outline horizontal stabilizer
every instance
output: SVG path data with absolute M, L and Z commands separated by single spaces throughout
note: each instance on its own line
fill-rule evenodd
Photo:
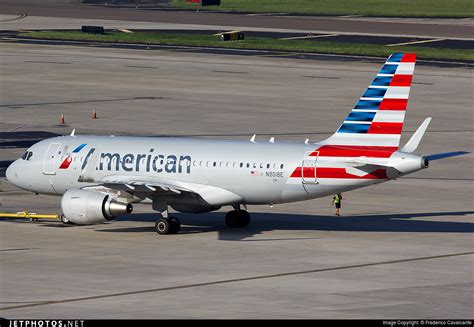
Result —
M 360 177 L 371 173 L 376 170 L 381 169 L 393 169 L 393 167 L 389 165 L 387 165 L 381 164 L 377 162 L 373 162 L 370 158 L 365 158 L 361 160 L 353 160 L 349 162 L 345 162 L 349 167 L 346 168 L 346 172 L 349 174 L 355 175 Z
M 379 167 L 374 165 L 365 165 L 363 166 L 351 167 L 347 167 L 346 170 L 347 173 L 350 174 L 361 177 L 362 176 L 369 174 L 378 169 L 379 169 Z
M 432 118 L 428 116 L 416 131 L 414 134 L 406 144 L 401 151 L 403 152 L 410 153 L 414 152 L 417 148 Z
M 455 152 L 451 152 L 436 154 L 424 156 L 424 158 L 428 160 L 429 161 L 437 160 L 450 157 L 462 155 L 467 154 L 470 152 L 462 151 L 457 151 Z

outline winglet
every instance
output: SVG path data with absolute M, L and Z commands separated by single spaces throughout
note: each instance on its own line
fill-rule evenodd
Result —
M 251 137 L 250 142 L 255 143 L 256 134 L 253 134 L 252 139 Z
M 75 129 L 73 129 L 70 135 L 71 136 L 75 136 Z
M 401 151 L 403 152 L 410 153 L 414 152 L 417 148 L 432 118 L 428 116 L 424 121 L 406 144 Z

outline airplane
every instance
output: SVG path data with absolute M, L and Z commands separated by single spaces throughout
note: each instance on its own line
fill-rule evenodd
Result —
M 386 182 L 429 167 L 431 161 L 469 153 L 461 151 L 422 156 L 414 154 L 431 120 L 427 118 L 403 148 L 399 146 L 416 59 L 416 54 L 394 52 L 386 61 L 362 96 L 334 134 L 325 140 L 317 143 L 280 141 L 257 142 L 254 135 L 249 141 L 204 139 L 115 136 L 85 136 L 72 134 L 43 140 L 30 147 L 23 156 L 12 163 L 5 172 L 7 180 L 20 188 L 42 194 L 61 195 L 62 221 L 69 224 L 93 224 L 105 222 L 132 212 L 134 203 L 149 203 L 159 213 L 155 225 L 157 234 L 177 234 L 181 226 L 179 219 L 169 214 L 169 207 L 181 213 L 206 213 L 228 205 L 234 208 L 225 215 L 225 223 L 231 228 L 246 227 L 251 221 L 246 205 L 269 205 L 313 199 Z

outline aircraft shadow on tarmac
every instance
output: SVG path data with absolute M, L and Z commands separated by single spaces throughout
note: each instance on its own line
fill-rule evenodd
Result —
M 445 216 L 462 216 L 473 215 L 474 211 L 460 211 L 456 212 L 435 212 L 392 214 L 376 214 L 345 216 L 340 217 L 319 215 L 304 215 L 273 213 L 252 213 L 252 221 L 248 227 L 231 229 L 224 224 L 224 213 L 213 213 L 196 215 L 188 214 L 176 214 L 182 223 L 180 234 L 202 233 L 218 231 L 218 240 L 237 241 L 261 241 L 261 239 L 252 240 L 247 238 L 267 231 L 278 230 L 303 231 L 329 231 L 380 232 L 406 232 L 429 233 L 474 233 L 474 224 L 467 222 L 456 222 L 419 220 L 416 218 L 425 218 Z M 112 223 L 105 228 L 96 229 L 97 231 L 104 232 L 124 233 L 129 232 L 155 232 L 154 225 L 156 214 L 137 214 L 130 216 L 119 217 L 118 221 L 141 221 L 150 222 L 150 226 L 126 228 L 114 228 Z M 302 238 L 293 238 L 297 240 Z

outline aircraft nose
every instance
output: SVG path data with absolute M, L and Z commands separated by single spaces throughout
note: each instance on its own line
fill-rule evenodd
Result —
M 16 167 L 15 167 L 17 164 L 15 160 L 14 162 L 9 165 L 6 171 L 6 179 L 11 183 L 13 183 L 17 175 L 16 171 Z

